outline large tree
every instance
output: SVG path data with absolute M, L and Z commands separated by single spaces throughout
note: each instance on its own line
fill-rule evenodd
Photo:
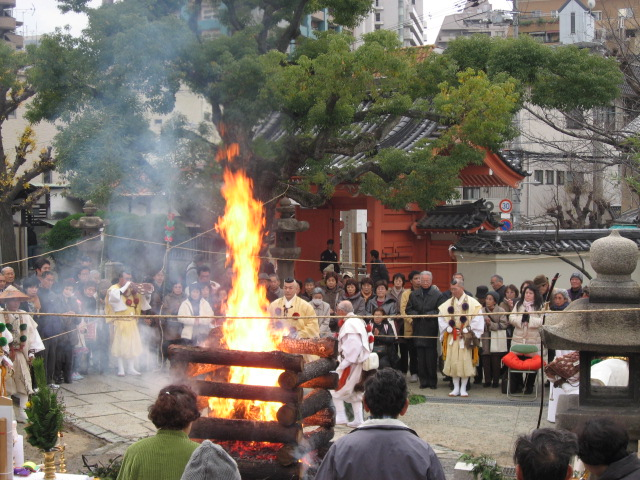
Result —
M 0 42 L 0 225 L 0 252 L 2 262 L 17 261 L 16 242 L 13 224 L 13 216 L 15 212 L 29 209 L 44 195 L 49 191 L 46 186 L 32 188 L 29 183 L 39 175 L 54 169 L 55 161 L 51 154 L 51 147 L 45 147 L 36 153 L 36 140 L 34 131 L 31 126 L 26 126 L 17 139 L 7 139 L 2 130 L 9 118 L 14 115 L 21 105 L 36 94 L 34 87 L 25 77 L 25 71 L 30 65 L 30 56 L 23 52 L 18 52 L 4 42 Z M 5 145 L 15 142 L 15 148 L 9 148 Z
M 327 0 L 213 1 L 229 34 L 212 39 L 200 36 L 196 20 L 204 0 L 127 0 L 89 10 L 83 0 L 59 1 L 66 9 L 85 10 L 89 16 L 89 26 L 79 39 L 61 31 L 42 40 L 37 65 L 29 74 L 39 90 L 30 110 L 30 119 L 60 120 L 65 124 L 55 144 L 59 161 L 77 195 L 105 202 L 116 186 L 137 183 L 143 171 L 161 185 L 160 171 L 193 172 L 196 166 L 212 175 L 221 167 L 243 168 L 255 182 L 256 196 L 265 202 L 284 192 L 308 207 L 323 205 L 340 182 L 360 180 L 362 192 L 373 194 L 390 207 L 401 207 L 413 201 L 425 209 L 454 196 L 460 168 L 483 159 L 482 147 L 497 149 L 515 133 L 510 122 L 520 100 L 513 77 L 490 78 L 485 72 L 470 68 L 460 69 L 446 58 L 401 48 L 395 33 L 380 31 L 365 36 L 363 44 L 356 50 L 351 35 L 335 31 L 319 33 L 315 39 L 301 38 L 299 25 L 304 15 L 328 7 L 335 23 L 352 28 L 371 8 L 371 0 Z M 211 124 L 219 134 L 222 145 L 239 144 L 239 154 L 233 162 L 223 158 L 220 165 L 213 165 L 213 154 L 220 146 L 206 138 L 207 124 L 193 129 L 178 120 L 163 132 L 175 140 L 179 150 L 158 152 L 159 143 L 149 128 L 148 116 L 151 112 L 166 113 L 173 109 L 176 91 L 182 84 L 204 97 L 211 107 Z M 379 142 L 403 115 L 434 120 L 444 126 L 441 135 L 409 152 L 380 149 Z M 277 137 L 257 133 L 267 120 L 276 123 Z M 351 159 L 363 153 L 361 161 L 332 162 L 339 154 Z M 268 218 L 274 214 L 275 201 L 267 203 Z M 193 191 L 182 187 L 175 194 Z

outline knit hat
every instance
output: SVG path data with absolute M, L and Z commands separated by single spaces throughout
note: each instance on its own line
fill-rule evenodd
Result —
M 354 278 L 354 277 L 353 273 L 349 271 L 345 271 L 343 274 L 343 278 Z
M 200 446 L 195 450 L 186 466 L 183 474 L 180 480 L 205 480 L 214 478 L 217 480 L 242 480 L 237 465 L 233 458 L 220 446 L 211 442 L 210 440 L 204 440 Z
M 497 292 L 493 291 L 489 291 L 487 294 L 487 298 L 488 296 L 492 296 L 494 299 L 496 304 L 498 304 L 500 300 L 500 296 Z
M 574 278 L 578 278 L 582 283 L 583 279 L 583 275 L 579 272 L 575 271 L 577 272 L 573 272 L 570 278 L 570 279 Z
M 533 280 L 533 284 L 534 288 L 539 289 L 539 287 L 545 284 L 548 284 L 548 278 L 541 274 L 536 276 Z
M 476 292 L 475 297 L 478 299 L 482 299 L 486 298 L 487 294 L 488 294 L 489 290 L 487 286 L 481 285 L 476 288 Z
M 326 273 L 330 272 L 334 272 L 334 266 L 333 264 L 329 264 L 328 266 L 324 268 L 323 272 Z

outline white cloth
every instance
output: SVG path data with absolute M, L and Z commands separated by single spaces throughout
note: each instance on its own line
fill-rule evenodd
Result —
M 181 336 L 182 338 L 192 340 L 194 335 L 194 327 L 198 326 L 201 328 L 195 328 L 195 330 L 205 330 L 204 326 L 207 326 L 206 331 L 208 332 L 212 328 L 211 321 L 214 313 L 210 305 L 206 300 L 201 298 L 199 304 L 199 316 L 212 318 L 199 318 L 192 316 L 194 315 L 193 308 L 189 299 L 185 300 L 180 306 L 178 312 L 178 316 L 188 316 L 188 318 L 181 318 L 177 319 L 184 325 Z
M 362 401 L 363 393 L 354 391 L 356 386 L 360 381 L 363 370 L 363 363 L 369 356 L 372 350 L 372 347 L 368 339 L 369 335 L 366 330 L 364 321 L 353 313 L 349 313 L 344 319 L 345 321 L 340 330 L 338 338 L 339 344 L 338 346 L 340 363 L 336 371 L 340 377 L 348 367 L 352 367 L 344 385 L 339 391 L 330 391 L 334 399 L 341 400 L 351 403 Z

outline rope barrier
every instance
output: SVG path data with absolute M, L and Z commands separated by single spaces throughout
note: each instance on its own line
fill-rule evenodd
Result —
M 106 314 L 49 313 L 43 312 L 11 312 L 4 310 L 0 312 L 36 316 L 77 317 L 87 319 L 95 318 L 100 319 L 112 318 L 124 320 L 136 319 L 172 319 L 191 318 L 217 320 L 256 319 L 261 318 L 270 320 L 312 319 L 316 320 L 317 316 L 298 316 L 294 317 L 280 316 L 267 316 L 261 317 L 256 315 L 242 316 L 219 315 L 207 316 L 183 315 L 158 315 L 152 314 L 130 315 Z M 481 312 L 476 316 L 507 315 L 528 313 L 529 315 L 549 313 L 560 314 L 618 312 L 640 312 L 640 307 L 629 308 L 550 311 L 512 312 Z M 405 318 L 439 318 L 457 317 L 461 314 L 447 314 L 401 315 L 385 315 L 378 317 L 386 319 Z M 438 339 L 441 336 L 431 336 L 379 335 L 383 337 L 405 338 Z M 78 330 L 74 329 L 42 339 L 44 341 L 78 331 Z M 329 315 L 320 318 L 332 318 L 341 319 L 345 317 L 336 315 Z M 364 318 L 371 319 L 374 315 L 362 315 L 357 318 Z M 523 338 L 521 337 L 506 337 L 510 338 Z

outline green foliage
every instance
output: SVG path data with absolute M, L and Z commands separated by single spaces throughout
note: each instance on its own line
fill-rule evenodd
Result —
M 529 36 L 524 35 L 514 39 L 489 38 L 485 36 L 460 37 L 451 42 L 443 56 L 450 57 L 462 71 L 469 67 L 487 72 L 491 80 L 496 81 L 500 76 L 509 75 L 520 82 L 520 92 L 526 96 L 526 100 L 537 106 L 568 111 L 576 108 L 585 110 L 597 106 L 608 105 L 619 96 L 623 76 L 615 59 L 603 57 L 572 45 L 551 47 L 539 43 Z
M 58 440 L 58 433 L 62 429 L 64 417 L 64 404 L 57 398 L 57 393 L 49 388 L 46 381 L 46 375 L 44 365 L 44 360 L 40 358 L 34 358 L 33 365 L 38 390 L 35 394 L 31 396 L 30 405 L 25 408 L 29 424 L 24 428 L 27 435 L 27 440 L 31 445 L 44 451 L 48 451 L 55 447 Z
M 472 464 L 474 465 L 472 472 L 476 480 L 505 480 L 505 478 L 502 474 L 502 470 L 494 459 L 484 455 L 476 456 L 465 454 L 460 457 L 459 461 Z
M 48 249 L 55 250 L 62 248 L 73 243 L 81 238 L 82 231 L 79 229 L 71 226 L 71 221 L 76 220 L 84 216 L 84 213 L 80 213 L 76 214 L 70 215 L 65 218 L 58 221 L 49 231 L 42 235 L 42 237 L 45 241 Z
M 105 465 L 102 461 L 92 465 L 88 464 L 86 456 L 82 455 L 84 465 L 87 469 L 87 473 L 93 477 L 102 479 L 103 480 L 116 480 L 122 465 L 121 456 L 109 459 Z
M 426 403 L 427 399 L 424 395 L 415 395 L 415 394 L 409 396 L 409 404 L 412 405 L 416 405 L 424 403 Z

